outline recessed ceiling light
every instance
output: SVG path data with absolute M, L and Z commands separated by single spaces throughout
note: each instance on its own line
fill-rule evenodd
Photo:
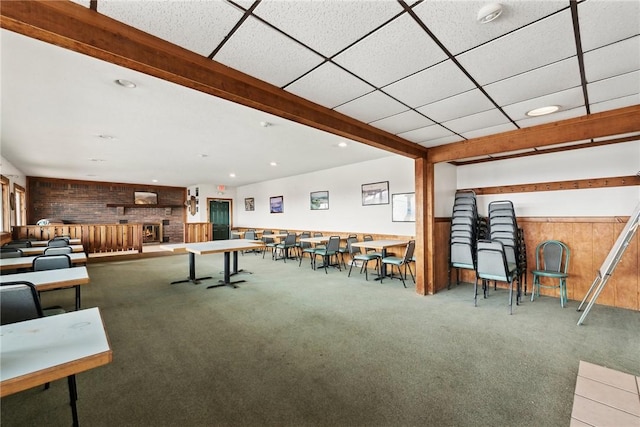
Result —
M 277 166 L 277 163 L 274 161 L 273 161 L 269 163 L 271 164 L 269 165 L 273 166 Z
M 156 183 L 159 181 L 156 179 L 152 179 L 152 182 Z
M 117 139 L 114 136 L 106 134 L 101 134 L 97 135 L 98 138 L 106 140 L 112 140 Z
M 235 173 L 230 173 L 229 176 L 233 178 L 236 177 Z
M 503 10 L 501 4 L 497 3 L 491 3 L 482 7 L 479 11 L 477 15 L 477 20 L 482 24 L 488 23 L 496 19 L 501 15 Z
M 89 158 L 88 160 L 92 162 L 102 162 L 106 161 L 104 159 L 94 158 Z
M 129 88 L 136 88 L 136 84 L 128 80 L 122 79 L 116 79 L 115 82 L 117 84 L 124 87 Z
M 338 143 L 338 146 L 342 148 L 343 148 L 347 147 L 347 143 L 345 142 L 342 142 Z
M 531 110 L 526 113 L 527 116 L 535 117 L 550 114 L 556 112 L 560 109 L 560 106 L 556 105 L 550 105 L 552 106 L 547 106 L 538 108 Z
M 198 154 L 198 157 L 203 158 L 209 157 L 208 156 L 208 154 L 200 153 L 202 154 Z
M 261 121 L 260 124 L 260 126 L 264 127 L 268 127 L 272 125 L 270 122 L 265 121 Z

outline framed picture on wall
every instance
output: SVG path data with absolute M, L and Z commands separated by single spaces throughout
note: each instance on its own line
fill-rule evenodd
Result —
M 415 222 L 415 193 L 400 193 L 392 195 L 392 222 Z
M 283 213 L 283 196 L 276 196 L 274 197 L 270 197 L 270 213 Z
M 329 191 L 317 191 L 310 193 L 310 210 L 325 210 L 329 209 Z
M 254 198 L 246 198 L 244 199 L 245 207 L 245 211 L 254 211 L 255 209 Z
M 388 180 L 383 182 L 371 183 L 362 185 L 362 206 L 371 205 L 389 204 L 389 184 Z

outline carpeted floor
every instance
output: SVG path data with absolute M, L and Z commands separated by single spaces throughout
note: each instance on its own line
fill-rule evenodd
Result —
M 84 426 L 551 426 L 569 426 L 579 360 L 638 375 L 640 371 L 640 313 L 595 305 L 584 325 L 578 327 L 577 301 L 561 310 L 558 299 L 543 297 L 532 303 L 527 299 L 508 316 L 507 290 L 491 291 L 490 297 L 473 307 L 472 285 L 464 284 L 428 297 L 416 295 L 410 280 L 405 290 L 399 280 L 367 281 L 356 269 L 348 279 L 345 271 L 312 271 L 306 258 L 300 268 L 297 262 L 276 262 L 248 253 L 240 258 L 240 267 L 254 272 L 234 277 L 247 280 L 236 288 L 205 289 L 221 277 L 222 255 L 196 256 L 198 275 L 214 275 L 214 279 L 199 284 L 168 284 L 187 275 L 187 255 L 89 264 L 91 283 L 83 288 L 83 307 L 100 306 L 113 351 L 113 363 L 77 375 L 79 423 Z M 55 381 L 47 391 L 39 387 L 1 399 L 1 426 L 65 426 L 71 423 L 66 380 Z M 44 293 L 44 305 L 57 304 L 73 309 L 73 290 Z

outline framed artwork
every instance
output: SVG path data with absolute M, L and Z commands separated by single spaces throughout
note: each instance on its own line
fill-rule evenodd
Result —
M 283 196 L 276 196 L 274 197 L 270 197 L 270 213 L 283 213 Z
M 389 184 L 388 180 L 383 182 L 371 183 L 362 185 L 362 206 L 371 205 L 389 204 Z
M 158 197 L 157 193 L 153 192 L 139 191 L 134 191 L 134 204 L 154 205 L 158 204 Z
M 246 198 L 244 199 L 245 207 L 245 211 L 254 211 L 255 209 L 254 198 Z
M 392 222 L 415 222 L 415 193 L 400 193 L 392 195 Z
M 310 193 L 310 210 L 325 210 L 329 209 L 329 191 L 317 191 Z

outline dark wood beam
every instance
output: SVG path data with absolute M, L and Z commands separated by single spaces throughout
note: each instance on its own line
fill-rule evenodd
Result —
M 66 1 L 2 1 L 1 6 L 0 26 L 6 29 L 172 82 L 196 90 L 228 100 L 375 147 L 412 158 L 420 158 L 426 155 L 426 148 L 294 95 L 279 88 L 112 19 L 86 7 Z
M 438 163 L 481 156 L 541 147 L 602 137 L 618 135 L 640 131 L 640 105 L 627 107 L 536 126 L 468 140 L 461 142 L 430 148 L 428 158 L 431 163 Z

